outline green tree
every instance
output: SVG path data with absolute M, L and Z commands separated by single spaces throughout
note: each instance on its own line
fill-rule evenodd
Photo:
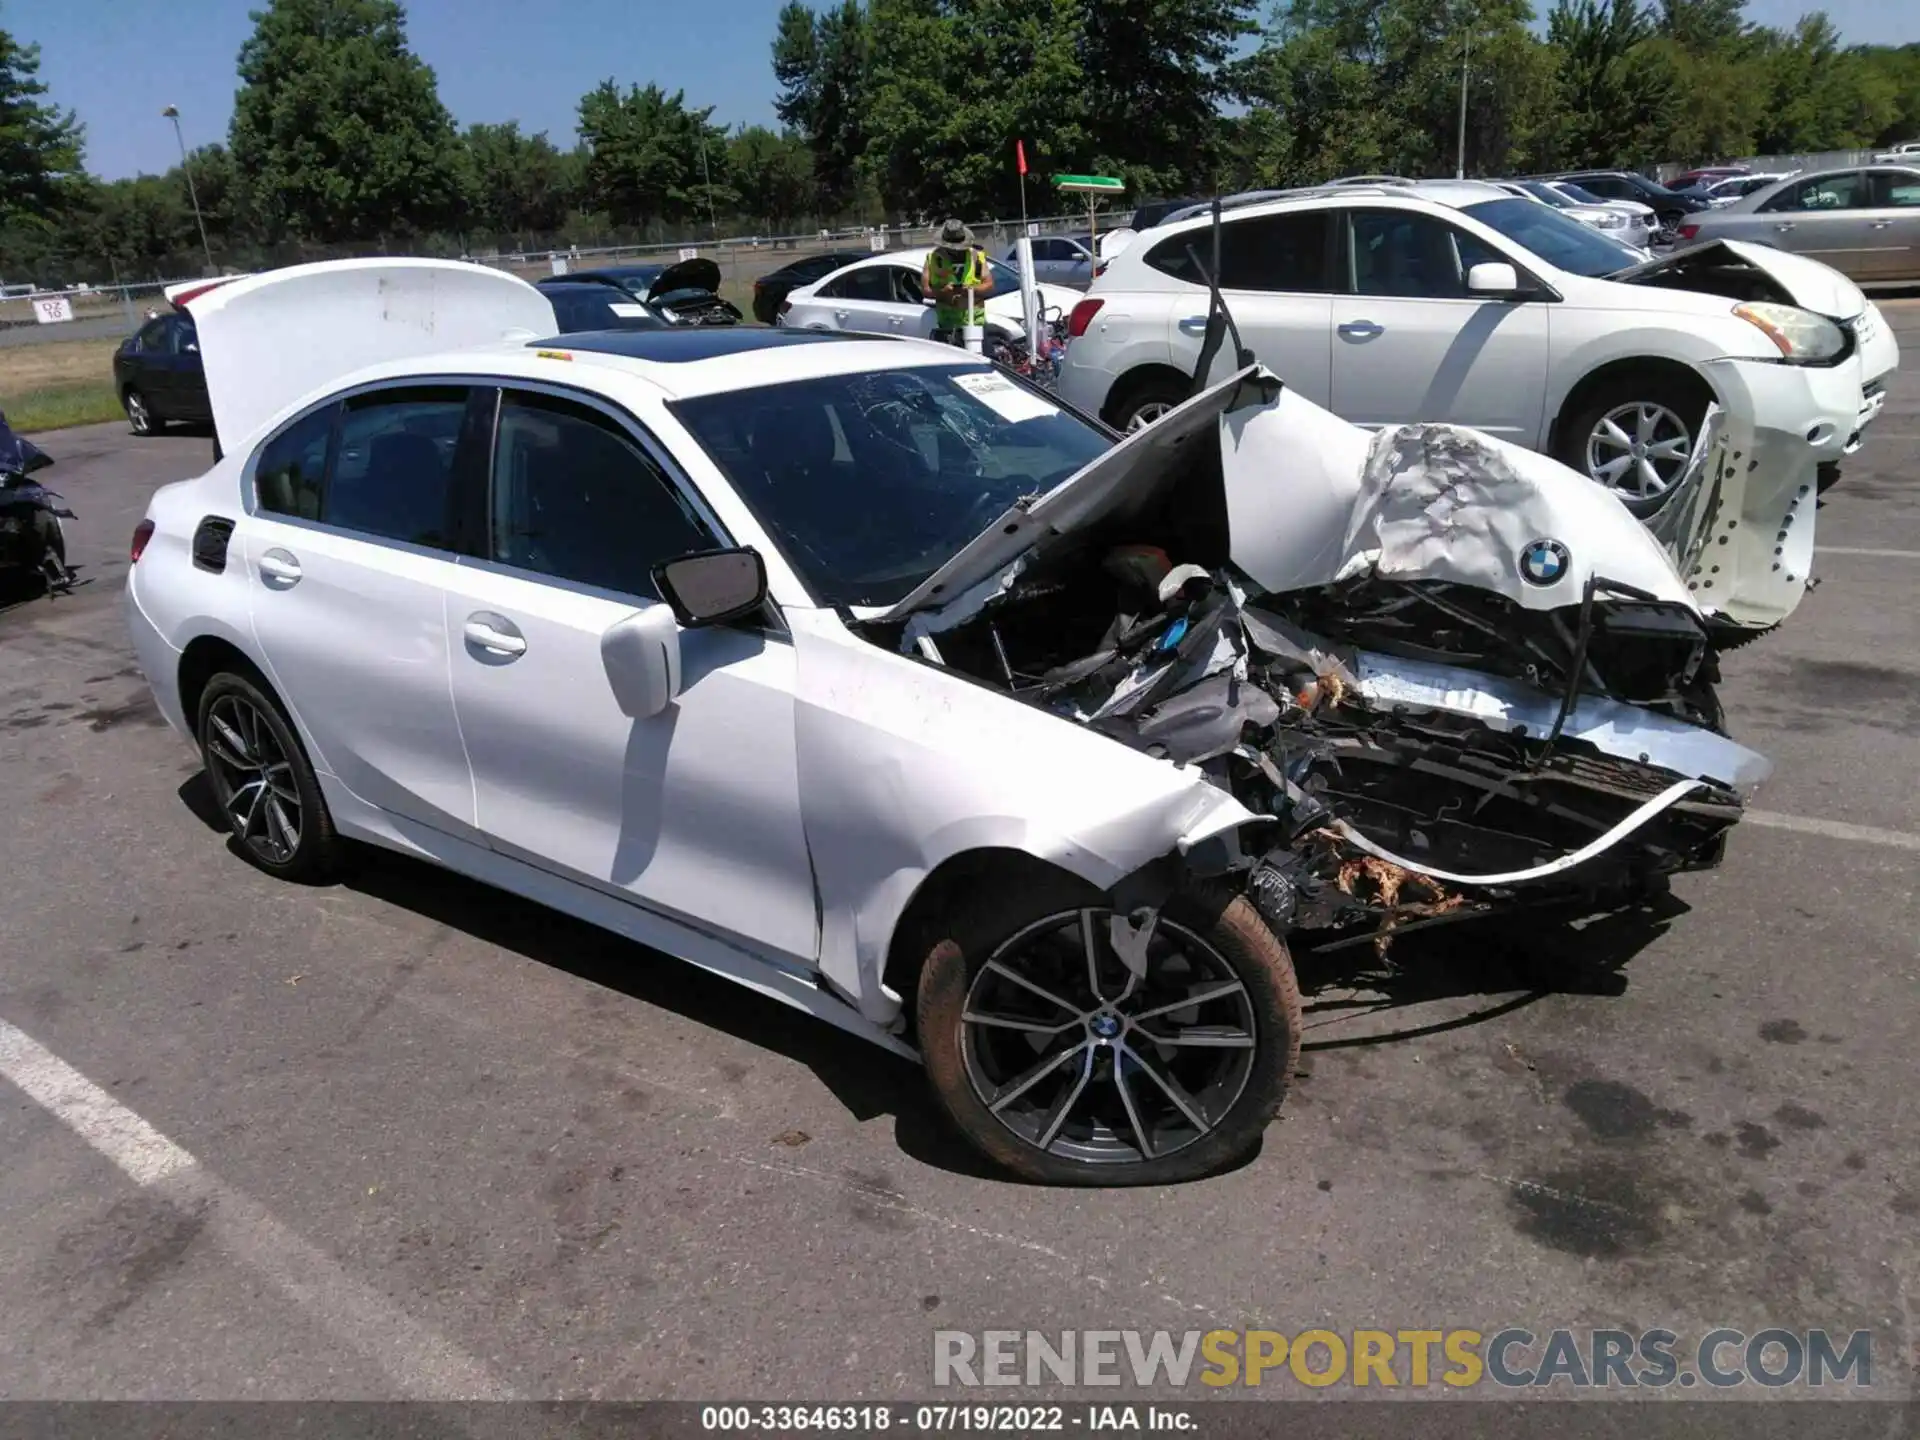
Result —
M 1789 35 L 1773 35 L 1764 58 L 1766 100 L 1758 137 L 1759 152 L 1787 154 L 1862 146 L 1872 143 L 1900 113 L 1899 100 L 1890 82 L 1859 54 L 1841 49 L 1836 29 L 1823 11 L 1803 15 Z
M 240 88 L 230 131 L 230 149 L 253 214 L 267 239 L 343 240 L 383 238 L 429 230 L 449 222 L 461 197 L 461 160 L 453 122 L 438 97 L 434 73 L 407 48 L 403 8 L 394 0 L 268 0 L 239 56 Z
M 877 190 L 895 213 L 983 215 L 1012 213 L 1018 206 L 1019 178 L 1013 160 L 1016 139 L 1064 169 L 1092 160 L 1085 130 L 1082 76 L 1078 62 L 1080 0 L 875 0 L 868 13 L 872 60 L 866 89 L 869 142 L 863 163 Z
M 816 16 L 801 0 L 790 0 L 779 14 L 773 46 L 773 68 L 780 91 L 774 107 L 782 124 L 801 133 L 813 155 L 815 179 L 821 193 L 821 206 L 828 212 L 843 212 L 855 202 L 861 182 L 861 161 L 868 147 L 871 29 L 868 13 L 857 0 L 846 0 Z
M 19 44 L 5 29 L 0 29 L 0 272 L 36 263 L 58 239 L 56 232 L 63 216 L 75 203 L 83 200 L 85 189 L 82 156 L 84 132 L 73 113 L 46 102 L 47 88 L 39 78 L 39 47 Z
M 562 226 L 575 198 L 567 159 L 542 132 L 523 136 L 515 120 L 499 124 L 470 124 L 463 136 L 473 227 L 496 236 L 554 232 Z
M 1255 0 L 1084 0 L 1080 7 L 1077 62 L 1083 79 L 1081 107 L 1092 164 L 1099 169 L 1124 171 L 1135 195 L 1174 192 L 1210 186 L 1216 177 L 1224 131 L 1218 109 L 1228 90 L 1228 64 L 1240 39 L 1255 32 Z
M 737 200 L 727 184 L 727 146 L 725 129 L 710 124 L 711 108 L 688 110 L 682 90 L 669 95 L 656 85 L 630 87 L 625 94 L 609 79 L 579 101 L 579 132 L 589 150 L 584 181 L 586 201 L 620 225 L 677 224 L 715 212 L 731 212 Z
M 778 231 L 790 228 L 790 222 L 813 211 L 816 203 L 812 151 L 797 132 L 777 133 L 763 126 L 745 127 L 728 141 L 728 170 L 744 216 Z
M 1677 78 L 1667 58 L 1653 42 L 1656 32 L 1654 17 L 1635 0 L 1560 0 L 1549 16 L 1549 42 L 1558 53 L 1556 159 L 1570 165 L 1638 165 L 1667 158 L 1672 121 L 1680 102 Z

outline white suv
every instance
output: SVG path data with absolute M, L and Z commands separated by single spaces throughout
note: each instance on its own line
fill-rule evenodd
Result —
M 1552 455 L 1614 489 L 1639 514 L 1655 509 L 1683 470 L 1710 402 L 1718 400 L 1736 431 L 1754 431 L 1754 457 L 1797 485 L 1854 448 L 1883 401 L 1883 379 L 1899 362 L 1889 327 L 1856 287 L 1828 266 L 1763 247 L 1723 242 L 1652 261 L 1548 207 L 1484 183 L 1452 181 L 1305 190 L 1224 207 L 1219 246 L 1222 291 L 1246 347 L 1297 392 L 1357 424 L 1452 421 Z M 1190 394 L 1207 324 L 1212 219 L 1202 214 L 1158 228 L 1115 258 L 1072 312 L 1059 394 L 1121 429 L 1148 423 Z M 1215 374 L 1234 363 L 1223 345 Z

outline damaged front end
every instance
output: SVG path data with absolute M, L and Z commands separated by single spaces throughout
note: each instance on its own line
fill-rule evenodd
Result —
M 1171 764 L 1193 767 L 1267 821 L 1188 848 L 1183 871 L 1232 881 L 1279 933 L 1317 931 L 1320 945 L 1385 943 L 1397 932 L 1535 904 L 1593 914 L 1647 897 L 1672 873 L 1715 866 L 1746 799 L 1770 772 L 1767 760 L 1726 737 L 1715 691 L 1718 661 L 1705 618 L 1644 531 L 1629 522 L 1632 544 L 1611 551 L 1643 584 L 1606 575 L 1607 546 L 1585 535 L 1586 562 L 1561 605 L 1533 594 L 1569 568 L 1564 546 L 1523 545 L 1515 563 L 1542 573 L 1491 589 L 1491 557 L 1532 522 L 1519 500 L 1528 483 L 1494 441 L 1451 427 L 1410 427 L 1373 436 L 1349 525 L 1315 552 L 1327 579 L 1267 591 L 1239 564 L 1242 508 L 1217 499 L 1220 452 L 1191 455 L 1189 479 L 1024 554 L 944 607 L 915 613 L 892 639 L 899 647 Z M 1221 554 L 1220 535 L 1192 517 L 1224 508 L 1234 513 L 1232 557 Z M 1455 536 L 1443 561 L 1418 532 Z

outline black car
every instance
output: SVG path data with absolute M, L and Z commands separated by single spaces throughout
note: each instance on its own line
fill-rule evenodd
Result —
M 211 424 L 212 414 L 194 323 L 185 313 L 168 313 L 152 318 L 118 347 L 112 364 L 116 393 L 135 435 L 152 435 L 174 421 Z
M 718 294 L 722 272 L 713 260 L 698 257 L 669 266 L 627 267 L 550 277 L 535 284 L 553 302 L 561 334 L 590 330 L 642 330 L 684 325 L 735 325 L 742 319 L 741 312 Z M 643 285 L 627 276 L 651 267 L 653 278 Z
M 1175 199 L 1164 199 L 1145 202 L 1136 207 L 1131 216 L 1130 229 L 1145 230 L 1156 226 L 1175 212 L 1203 202 L 1193 196 Z
M 637 330 L 665 328 L 667 322 L 617 282 L 583 277 L 567 276 L 539 280 L 535 285 L 552 304 L 560 333 L 609 330 Z
M 1712 208 L 1710 202 L 1702 195 L 1672 190 L 1633 172 L 1621 171 L 1598 171 L 1561 174 L 1551 178 L 1575 184 L 1604 200 L 1634 201 L 1647 205 L 1654 210 L 1660 225 L 1660 240 L 1669 241 L 1686 215 Z
M 638 264 L 634 265 L 599 267 L 586 270 L 570 271 L 566 276 L 554 278 L 569 280 L 612 283 L 626 290 L 637 298 L 645 299 L 653 285 L 671 268 L 665 264 Z
M 850 250 L 809 256 L 798 259 L 755 280 L 751 305 L 755 318 L 765 325 L 774 325 L 781 304 L 792 290 L 815 282 L 845 266 L 870 257 L 869 250 Z

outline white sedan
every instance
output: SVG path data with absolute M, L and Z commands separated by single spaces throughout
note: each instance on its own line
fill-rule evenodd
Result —
M 981 1150 L 1025 1177 L 1064 1183 L 1163 1183 L 1202 1174 L 1245 1154 L 1283 1098 L 1299 1054 L 1302 1007 L 1284 934 L 1462 919 L 1514 901 L 1613 902 L 1673 869 L 1709 868 L 1766 762 L 1716 732 L 1704 613 L 1663 549 L 1606 495 L 1550 461 L 1447 426 L 1369 438 L 1248 367 L 1123 442 L 981 359 L 932 343 L 738 328 L 554 335 L 551 304 L 524 280 L 457 262 L 382 259 L 296 267 L 208 288 L 190 298 L 225 457 L 199 478 L 160 488 L 133 537 L 125 616 L 161 714 L 196 744 L 239 851 L 270 875 L 317 880 L 355 839 L 424 858 L 719 973 L 926 1065 L 947 1114 Z M 1458 667 L 1339 648 L 1300 623 L 1396 626 L 1435 593 L 1440 626 L 1487 612 L 1527 662 L 1451 640 Z
M 922 275 L 929 248 L 881 253 L 838 270 L 820 280 L 792 291 L 779 309 L 777 325 L 802 330 L 845 331 L 931 337 L 935 328 L 935 311 L 923 294 Z M 988 261 L 995 283 L 994 293 L 984 302 L 989 328 L 1007 338 L 1024 338 L 1024 317 L 1018 272 L 1013 267 L 992 259 Z M 1063 316 L 1080 297 L 1079 290 L 1043 283 L 1037 286 L 1044 317 Z

